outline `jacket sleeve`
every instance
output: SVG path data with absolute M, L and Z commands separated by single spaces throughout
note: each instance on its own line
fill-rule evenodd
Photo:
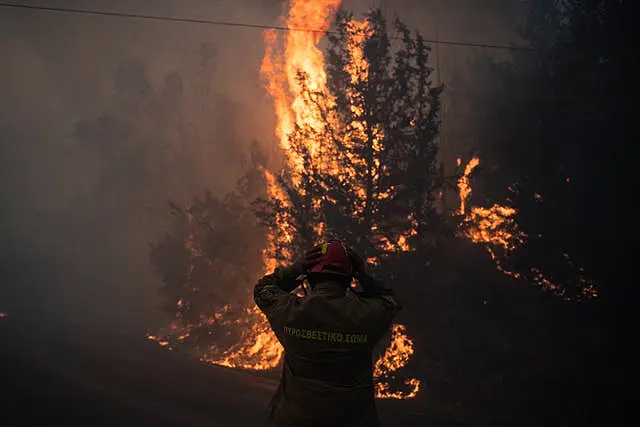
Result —
M 402 308 L 402 306 L 394 291 L 384 286 L 370 276 L 360 279 L 361 284 L 365 292 L 361 294 L 365 309 L 365 313 L 364 317 L 371 342 L 373 346 L 387 333 L 395 317 Z
M 254 300 L 259 308 L 265 315 L 275 329 L 279 324 L 281 319 L 285 319 L 290 308 L 298 297 L 290 292 L 298 286 L 296 279 L 299 275 L 291 268 L 277 268 L 274 272 L 261 278 L 254 287 Z

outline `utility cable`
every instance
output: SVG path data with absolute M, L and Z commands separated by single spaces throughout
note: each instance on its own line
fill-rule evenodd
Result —
M 298 31 L 303 32 L 327 34 L 333 33 L 326 30 L 306 28 L 295 28 L 283 26 L 257 24 L 205 19 L 175 17 L 123 12 L 116 12 L 95 10 L 72 8 L 43 6 L 19 4 L 5 3 L 0 2 L 0 7 L 28 10 L 44 11 L 62 13 L 96 16 L 150 20 L 154 21 L 221 26 L 260 29 L 264 29 L 287 32 Z M 505 45 L 475 42 L 469 42 L 442 40 L 423 39 L 426 43 L 465 47 L 474 47 L 492 49 L 528 51 L 535 50 L 530 47 Z

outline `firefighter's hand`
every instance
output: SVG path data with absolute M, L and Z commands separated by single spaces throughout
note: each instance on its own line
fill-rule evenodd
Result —
M 365 260 L 351 248 L 347 247 L 347 253 L 352 263 L 354 275 L 365 292 L 372 295 L 377 295 L 381 294 L 386 290 L 370 273 L 367 268 L 367 264 Z
M 303 254 L 291 267 L 292 271 L 294 271 L 298 276 L 305 273 L 319 262 L 321 261 L 324 256 L 321 246 L 316 246 Z
M 352 248 L 347 246 L 346 251 L 351 261 L 353 269 L 354 275 L 357 278 L 362 275 L 366 274 L 366 263 L 362 257 Z

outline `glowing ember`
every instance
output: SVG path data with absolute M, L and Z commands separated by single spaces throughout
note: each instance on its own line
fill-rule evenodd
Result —
M 8 314 L 3 312 L 0 312 L 0 318 L 3 318 L 8 317 Z

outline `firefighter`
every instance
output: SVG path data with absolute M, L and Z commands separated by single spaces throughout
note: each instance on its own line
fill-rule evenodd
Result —
M 379 425 L 374 393 L 372 352 L 374 347 L 387 332 L 400 307 L 393 292 L 376 281 L 367 270 L 364 260 L 350 248 L 339 241 L 330 241 L 306 252 L 302 258 L 288 267 L 280 268 L 260 279 L 254 289 L 254 300 L 267 318 L 272 328 L 284 348 L 283 370 L 279 386 L 271 402 L 270 419 L 276 427 L 310 427 L 314 426 L 357 427 L 375 427 Z M 306 279 L 311 289 L 304 297 L 291 292 Z M 362 292 L 354 292 L 351 286 L 353 278 L 359 282 Z

